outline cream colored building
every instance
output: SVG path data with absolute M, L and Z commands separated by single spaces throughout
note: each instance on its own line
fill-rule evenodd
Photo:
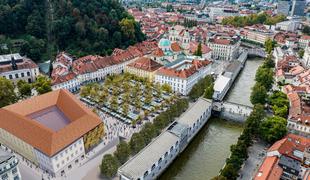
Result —
M 142 57 L 129 64 L 125 67 L 125 72 L 127 72 L 135 75 L 140 77 L 147 78 L 151 81 L 154 81 L 156 72 L 162 65 L 151 59 L 146 57 Z

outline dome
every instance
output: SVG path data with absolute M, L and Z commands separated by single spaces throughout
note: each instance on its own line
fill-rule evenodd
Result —
M 171 43 L 170 40 L 163 38 L 159 41 L 159 47 L 162 47 L 160 48 L 165 47 L 170 47 Z

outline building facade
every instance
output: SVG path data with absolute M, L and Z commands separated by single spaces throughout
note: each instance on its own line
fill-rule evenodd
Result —
M 256 42 L 262 44 L 264 44 L 267 39 L 269 39 L 273 40 L 274 36 L 274 35 L 273 31 L 270 30 L 265 28 L 264 26 L 260 25 L 254 25 L 250 27 L 245 27 L 242 33 L 242 38 L 251 41 Z
M 211 68 L 210 64 L 211 62 L 207 60 L 184 60 L 172 65 L 168 67 L 163 67 L 157 70 L 156 74 L 155 75 L 155 82 L 160 83 L 161 85 L 165 84 L 169 84 L 174 92 L 175 92 L 179 93 L 183 95 L 187 95 L 195 84 L 201 79 L 205 77 L 206 75 L 211 73 Z
M 3 180 L 20 180 L 22 179 L 18 168 L 18 164 L 19 162 L 17 158 L 12 154 L 5 151 L 0 148 L 0 179 Z
M 306 0 L 293 0 L 292 3 L 291 16 L 303 16 L 305 15 L 305 11 L 304 13 L 306 6 Z
M 277 13 L 280 14 L 287 16 L 289 14 L 290 8 L 290 1 L 286 0 L 280 0 L 279 2 L 278 0 L 277 7 Z
M 221 60 L 230 61 L 234 59 L 238 58 L 239 54 L 240 43 L 241 43 L 239 38 L 237 37 L 232 37 L 234 38 L 229 37 L 217 36 L 216 35 L 209 39 L 209 40 L 207 43 L 208 47 L 209 47 L 212 49 L 211 54 L 212 59 L 217 60 Z
M 134 74 L 137 76 L 149 79 L 150 81 L 154 81 L 155 79 L 155 74 L 156 72 L 162 65 L 151 59 L 146 57 L 142 57 L 129 64 L 125 67 L 125 72 L 132 73 L 130 74 Z
M 39 67 L 31 60 L 25 57 L 19 56 L 21 55 L 17 53 L 15 54 L 0 55 L 0 78 L 1 76 L 15 83 L 20 80 L 23 80 L 29 83 L 34 82 L 39 74 Z
M 2 115 L 0 118 L 0 143 L 6 147 L 19 154 L 33 163 L 54 177 L 64 176 L 66 172 L 79 165 L 91 148 L 98 144 L 103 136 L 103 124 L 101 120 L 70 93 L 66 90 L 58 90 L 10 105 L 2 108 L 0 111 Z
M 162 133 L 148 145 L 137 154 L 129 160 L 118 169 L 118 173 L 121 180 L 149 180 L 156 179 L 173 161 L 186 147 L 192 139 L 200 130 L 207 122 L 211 115 L 212 106 L 212 102 L 204 98 L 200 98 L 177 120 L 170 125 L 167 130 Z

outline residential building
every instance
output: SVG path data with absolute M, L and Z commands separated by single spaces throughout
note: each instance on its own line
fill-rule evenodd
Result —
M 218 35 L 215 35 L 209 39 L 207 43 L 207 46 L 211 48 L 212 51 L 211 52 L 212 59 L 230 61 L 238 58 L 239 54 L 240 40 L 240 38 L 235 36 L 234 37 Z
M 300 49 L 304 49 L 308 47 L 310 42 L 310 36 L 306 35 L 302 35 L 299 39 L 298 42 L 298 46 Z
M 247 40 L 256 42 L 262 44 L 264 44 L 267 39 L 269 39 L 273 40 L 274 36 L 274 32 L 273 31 L 266 28 L 265 26 L 261 25 L 252 25 L 254 26 L 249 26 L 245 27 L 241 33 L 242 37 L 241 35 L 242 38 Z
M 12 54 L 0 55 L 0 78 L 1 76 L 15 83 L 20 80 L 23 80 L 30 83 L 35 81 L 37 76 L 39 75 L 39 68 L 31 59 L 24 57 L 23 58 L 20 54 L 16 53 L 17 54 Z
M 281 14 L 283 15 L 288 16 L 290 9 L 290 1 L 288 0 L 279 0 L 277 4 L 277 14 Z
M 186 147 L 192 139 L 199 131 L 203 127 L 210 117 L 212 108 L 212 102 L 204 98 L 200 98 L 177 120 L 170 125 L 167 130 L 162 133 L 138 153 L 124 164 L 117 170 L 121 180 L 147 180 L 156 179 L 173 161 Z
M 195 84 L 202 78 L 203 78 L 208 74 L 210 74 L 211 68 L 210 64 L 211 62 L 207 60 L 184 60 L 180 59 L 166 67 L 162 67 L 158 69 L 155 75 L 155 82 L 157 82 L 161 84 L 169 84 L 174 92 L 177 92 L 183 95 L 187 95 Z
M 269 180 L 280 179 L 287 180 L 298 179 L 302 179 L 302 177 L 307 177 L 309 174 L 308 167 L 309 169 L 309 157 L 310 139 L 292 134 L 288 134 L 286 137 L 276 142 L 268 149 L 267 154 L 257 173 L 253 179 L 256 180 Z
M 304 13 L 306 6 L 306 0 L 293 0 L 292 3 L 291 16 L 303 16 L 305 15 L 305 11 Z
M 222 18 L 226 17 L 235 16 L 239 16 L 239 11 L 237 10 L 231 9 L 233 8 L 219 7 L 212 7 L 208 8 L 210 9 L 209 15 L 212 21 L 217 21 L 217 20 L 221 21 Z
M 285 31 L 288 32 L 295 32 L 299 28 L 301 24 L 300 21 L 292 20 L 288 20 L 290 21 L 285 21 L 277 23 L 276 25 L 276 29 L 279 30 Z
M 21 176 L 18 167 L 19 160 L 12 154 L 3 150 L 0 147 L 0 179 L 3 180 L 21 180 Z
M 89 152 L 89 150 L 100 142 L 103 135 L 103 124 L 101 119 L 79 101 L 76 97 L 66 90 L 60 90 L 54 91 L 1 108 L 0 111 L 1 115 L 0 120 L 0 143 L 16 152 L 53 176 L 61 176 L 71 169 L 78 165 L 85 158 L 85 154 Z
M 152 42 L 144 41 L 145 42 L 138 43 L 134 46 L 129 46 L 126 50 L 118 49 L 114 50 L 111 56 L 106 56 L 104 57 L 96 55 L 90 55 L 86 56 L 76 59 L 72 56 L 68 54 L 63 52 L 57 55 L 55 63 L 53 64 L 52 81 L 52 90 L 62 89 L 66 89 L 72 92 L 79 90 L 82 85 L 87 83 L 100 81 L 104 79 L 107 75 L 118 74 L 123 73 L 126 66 L 134 61 L 140 57 L 150 54 L 158 48 L 156 42 Z
M 125 67 L 125 72 L 126 72 L 137 75 L 137 76 L 149 79 L 150 81 L 154 81 L 155 79 L 155 74 L 156 72 L 162 65 L 151 59 L 146 57 L 142 57 L 129 64 Z
M 305 49 L 304 55 L 302 59 L 301 60 L 302 63 L 305 67 L 310 68 L 310 48 L 308 45 Z

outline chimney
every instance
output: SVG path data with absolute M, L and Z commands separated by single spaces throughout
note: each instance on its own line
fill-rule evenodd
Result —
M 11 55 L 11 60 L 12 68 L 13 70 L 17 70 L 18 69 L 15 59 L 13 55 Z

